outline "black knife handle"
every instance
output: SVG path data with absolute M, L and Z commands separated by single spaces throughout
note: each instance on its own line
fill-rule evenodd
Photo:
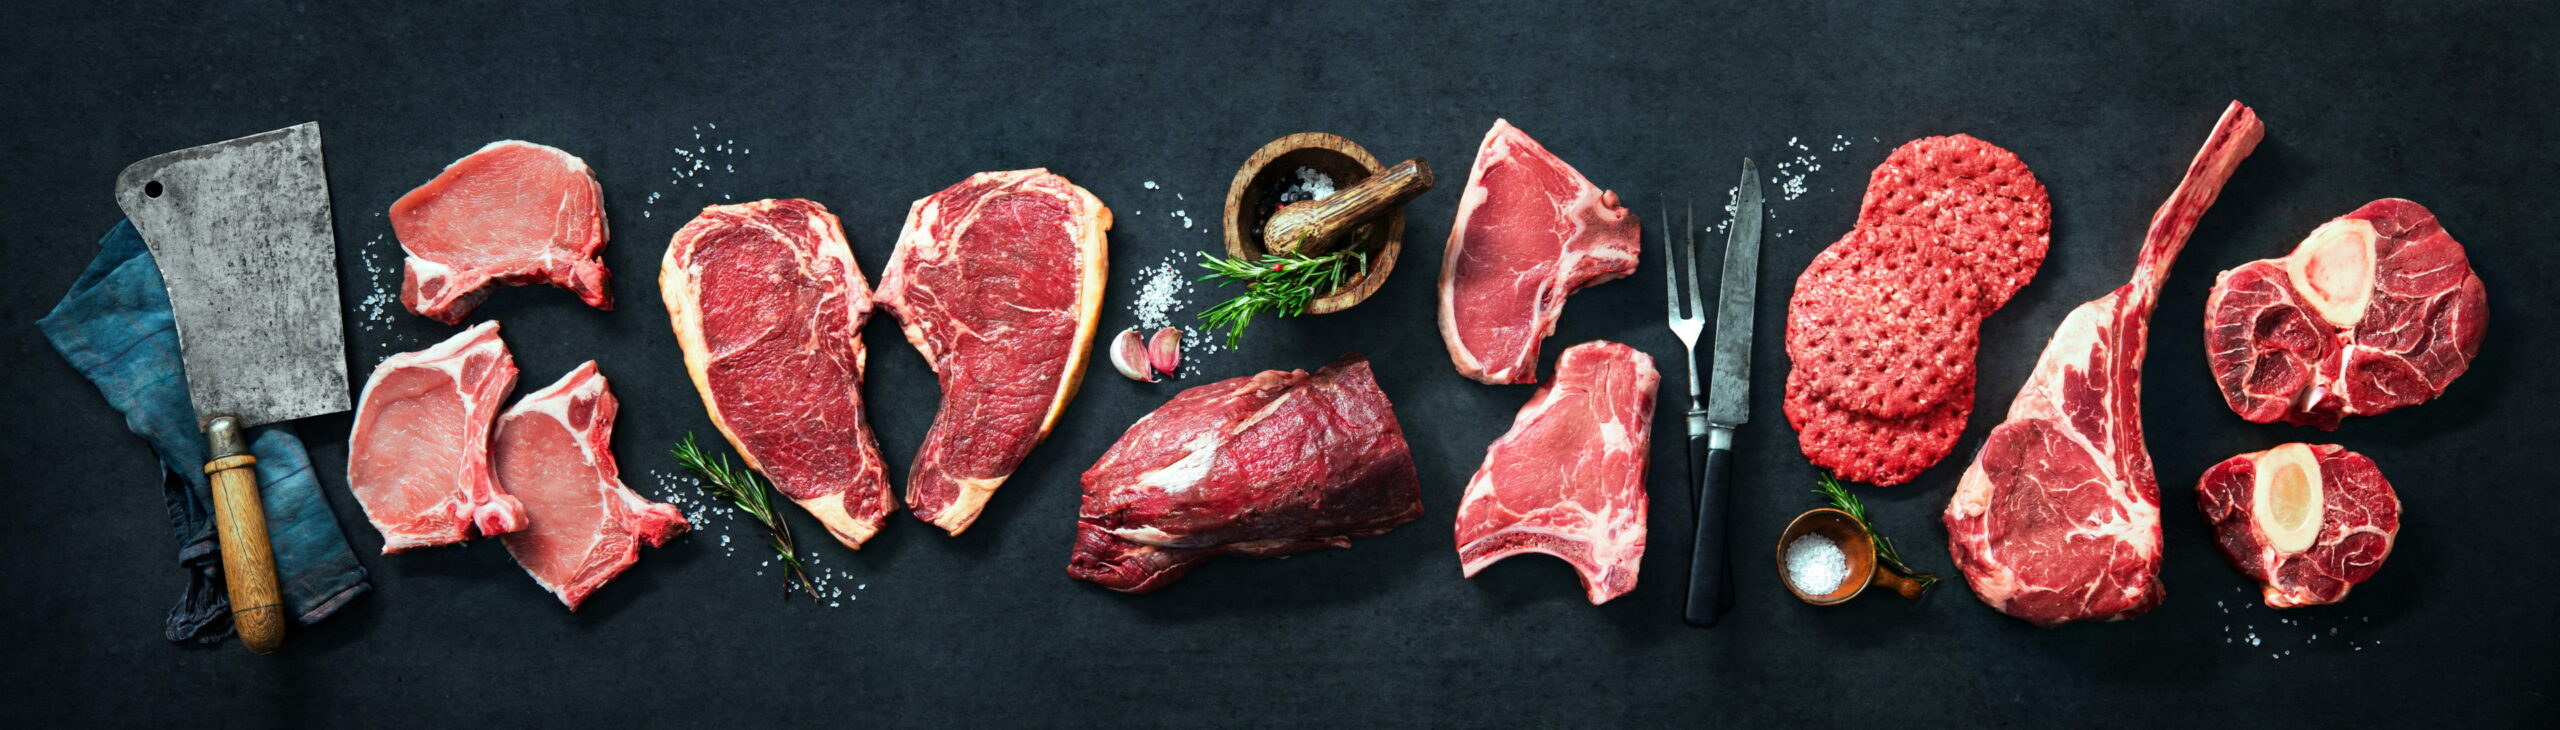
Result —
M 1704 452 L 1704 468 L 1700 472 L 1697 506 L 1697 522 L 1689 575 L 1690 580 L 1684 611 L 1684 620 L 1693 627 L 1714 627 L 1725 606 L 1730 606 L 1730 571 L 1727 553 L 1727 524 L 1726 515 L 1730 492 L 1731 451 L 1727 450 L 1696 448 L 1693 452 Z

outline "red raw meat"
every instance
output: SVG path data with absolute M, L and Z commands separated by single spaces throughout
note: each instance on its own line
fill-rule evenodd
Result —
M 600 188 L 586 162 L 559 149 L 510 139 L 493 143 L 449 165 L 440 175 L 394 202 L 389 215 L 396 236 L 407 253 L 401 301 L 414 313 L 449 324 L 459 323 L 497 286 L 544 282 L 575 292 L 586 304 L 609 311 L 612 307 L 607 270 L 596 256 L 608 239 Z
M 2231 458 L 2208 470 L 2198 483 L 2198 506 L 2214 526 L 2222 550 L 2236 568 L 2261 584 L 2265 603 L 2273 609 L 2336 603 L 2355 585 L 2371 578 L 2391 551 L 2400 522 L 2400 501 L 2373 461 L 2336 445 L 2294 444 Z
M 872 311 L 871 290 L 852 257 L 838 219 L 817 203 L 797 198 L 708 207 L 675 235 L 661 266 L 660 287 L 689 372 L 712 421 L 749 466 L 762 473 L 787 497 L 821 521 L 841 544 L 857 549 L 880 528 L 893 507 L 884 467 L 861 393 L 867 356 L 859 332 Z
M 2316 229 L 2289 257 L 2252 262 L 2222 273 L 2208 299 L 2205 334 L 2209 362 L 2229 406 L 2246 420 L 2259 423 L 2282 422 L 2333 430 L 2343 416 L 2377 414 L 2433 399 L 2468 368 L 2484 337 L 2487 305 L 2483 284 L 2469 265 L 2464 250 L 2423 206 L 2405 199 L 2377 200 Z
M 875 299 L 898 317 L 906 337 L 938 374 L 943 392 L 939 412 L 914 462 L 905 503 L 916 516 L 958 536 L 972 524 L 992 494 L 1053 427 L 1080 384 L 1089 359 L 1107 273 L 1105 232 L 1112 225 L 1112 213 L 1089 192 L 1044 169 L 981 173 L 914 203 Z
M 1470 578 L 1492 563 L 1520 553 L 1544 553 L 1565 560 L 1578 572 L 1590 602 L 1596 606 L 1631 590 L 1636 584 L 1647 533 L 1648 498 L 1645 489 L 1650 428 L 1659 376 L 1648 355 L 1616 342 L 1595 341 L 1571 347 L 1560 355 L 1554 379 L 1541 387 L 1516 416 L 1510 431 L 1491 445 L 1484 463 L 1469 482 L 1456 520 L 1456 541 L 1464 575 Z
M 1363 357 L 1354 352 L 1316 371 L 1269 371 L 1187 389 L 1133 425 L 1081 479 L 1085 489 L 1069 576 L 1126 593 L 1153 593 L 1186 574 L 1198 564 L 1216 556 L 1282 557 L 1322 548 L 1348 548 L 1352 539 L 1377 535 L 1418 518 L 1423 511 L 1417 472 L 1398 422 Z
M 386 554 L 465 541 L 475 535 L 498 535 L 521 529 L 527 520 L 522 504 L 496 486 L 489 463 L 491 425 L 518 372 L 493 320 L 474 326 L 429 349 L 390 356 L 375 368 L 361 394 L 349 444 L 349 485 L 370 521 L 384 537 Z
M 618 403 L 591 360 L 548 387 L 525 396 L 498 419 L 490 455 L 499 485 L 524 504 L 528 528 L 499 536 L 508 550 L 536 581 L 574 612 L 589 595 L 636 563 L 640 542 L 656 547 L 691 528 L 684 516 L 672 506 L 646 500 L 621 483 L 610 444 Z
M 1439 329 L 1460 374 L 1490 384 L 1536 383 L 1539 345 L 1553 330 L 1568 295 L 1585 287 L 1620 278 L 1634 271 L 1640 254 L 1641 221 L 1620 205 L 1616 193 L 1602 190 L 1508 122 L 1498 119 L 1480 145 L 1445 251 L 1439 283 Z
M 1952 557 L 1979 599 L 2003 613 L 2041 626 L 2131 618 L 2147 612 L 2163 599 L 2158 484 L 2141 431 L 2140 380 L 2149 321 L 2172 263 L 2237 166 L 2261 140 L 2265 130 L 2253 111 L 2235 101 L 2229 106 L 2176 189 L 2151 220 L 2132 281 L 2068 314 L 1999 426 L 1995 427 L 1962 478 L 1943 516 Z
M 1908 482 L 1950 453 L 1972 411 L 1980 324 L 2034 277 L 2049 247 L 2050 203 L 2044 187 L 2014 154 L 1968 135 L 1918 139 L 1895 150 L 1872 174 L 1857 226 L 1808 264 L 1790 298 L 1786 344 L 1791 361 L 1785 410 L 1809 461 L 1846 479 L 1885 486 Z

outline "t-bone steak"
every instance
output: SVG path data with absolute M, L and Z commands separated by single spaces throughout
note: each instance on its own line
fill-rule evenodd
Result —
M 516 380 L 517 370 L 494 321 L 480 323 L 429 349 L 390 356 L 375 368 L 362 392 L 350 436 L 348 483 L 368 519 L 383 536 L 385 554 L 466 541 L 475 535 L 499 535 L 523 528 L 527 518 L 519 500 L 502 492 L 494 481 L 489 459 L 491 424 Z
M 570 290 L 592 307 L 612 309 L 607 270 L 597 256 L 608 238 L 600 187 L 586 162 L 561 150 L 527 141 L 497 141 L 449 165 L 441 174 L 397 200 L 390 210 L 390 222 L 407 255 L 401 298 L 411 312 L 449 324 L 459 323 L 497 286 L 542 282 Z
M 2158 484 L 2142 433 L 2140 389 L 2149 320 L 2172 263 L 2237 166 L 2254 148 L 2265 132 L 2254 112 L 2235 101 L 2228 107 L 2174 192 L 2151 219 L 2131 282 L 2070 312 L 2049 342 L 2001 424 L 1995 427 L 1963 476 L 1943 516 L 1952 556 L 1980 601 L 2004 613 L 2041 626 L 2131 618 L 2147 612 L 2166 596 L 2158 575 L 2162 553 Z
M 2371 577 L 2391 552 L 2400 522 L 2400 502 L 2372 459 L 2337 446 L 2291 443 L 2266 451 L 2232 457 L 2208 470 L 2198 483 L 2198 506 L 2213 525 L 2222 550 L 2236 568 L 2261 584 L 2265 604 L 2277 609 L 2339 602 L 2356 585 Z
M 1349 548 L 1351 540 L 1377 535 L 1418 518 L 1423 510 L 1416 468 L 1399 425 L 1366 360 L 1354 352 L 1316 371 L 1269 371 L 1187 389 L 1134 424 L 1082 478 L 1084 490 L 1075 550 L 1067 569 L 1070 576 L 1130 594 L 1157 591 L 1210 558 L 1225 555 L 1280 557 L 1322 548 Z
M 1589 601 L 1597 606 L 1634 588 L 1647 538 L 1648 497 L 1645 487 L 1650 428 L 1659 378 L 1650 356 L 1615 342 L 1595 341 L 1571 347 L 1560 355 L 1554 378 L 1542 386 L 1516 416 L 1510 431 L 1492 444 L 1484 462 L 1468 484 L 1458 511 L 1455 533 L 1463 573 L 1469 578 L 1496 561 L 1520 553 L 1543 553 L 1565 560 L 1579 575 Z
M 499 485 L 522 502 L 528 517 L 527 528 L 499 536 L 502 543 L 532 577 L 573 611 L 591 594 L 635 563 L 641 542 L 656 547 L 691 527 L 678 509 L 643 498 L 621 483 L 610 445 L 618 403 L 591 360 L 548 387 L 523 397 L 498 418 L 490 456 Z
M 1582 288 L 1626 276 L 1638 267 L 1641 224 L 1612 191 L 1603 191 L 1508 121 L 1497 120 L 1478 150 L 1447 245 L 1439 281 L 1439 328 L 1456 368 L 1463 376 L 1491 384 L 1536 383 L 1540 344 L 1553 331 L 1568 295 Z
M 2483 339 L 2487 309 L 2486 294 L 2461 245 L 2454 241 L 2426 208 L 2407 200 L 2384 198 L 2316 228 L 2288 257 L 2255 261 L 2221 273 L 2207 302 L 2205 330 L 2208 360 L 2228 405 L 2246 420 L 2259 423 L 2282 422 L 2334 430 L 2343 416 L 2377 414 L 2433 399 L 2468 368 Z
M 1909 482 L 1951 453 L 1973 409 L 1980 324 L 2034 277 L 2049 247 L 2050 205 L 2046 190 L 2016 154 L 1966 134 L 1923 138 L 1896 148 L 1872 174 L 1856 227 L 1816 257 L 1799 277 L 1789 302 L 1786 346 L 1791 365 L 1786 382 L 1785 413 L 1798 434 L 1800 449 L 1812 463 L 1850 480 L 1885 486 Z
M 659 283 L 688 371 L 713 423 L 749 466 L 765 475 L 783 494 L 819 520 L 839 542 L 855 549 L 877 532 L 895 506 L 861 392 L 867 355 L 859 331 L 873 309 L 867 282 L 854 260 L 837 218 L 817 203 L 798 198 L 709 207 L 676 233 L 663 259 Z
M 1052 428 L 1081 383 L 1089 359 L 1107 274 L 1106 233 L 1113 214 L 1088 191 L 1045 169 L 980 173 L 913 204 L 875 299 L 899 319 L 906 337 L 938 375 L 942 392 L 939 411 L 913 463 L 904 498 L 914 515 L 957 536 L 973 523 L 990 497 Z

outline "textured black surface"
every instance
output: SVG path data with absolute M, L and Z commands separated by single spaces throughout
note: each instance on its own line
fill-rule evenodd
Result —
M 2517 725 L 2553 710 L 2555 574 L 2544 556 L 2554 330 L 2552 141 L 2559 132 L 2553 7 L 2182 3 L 1917 10 L 1822 4 L 1373 8 L 1250 3 L 895 8 L 668 5 L 630 14 L 488 2 L 403 11 L 184 4 L 111 16 L 88 4 L 0 9 L 0 236 L 12 275 L 0 298 L 12 507 L 2 515 L 0 722 L 442 725 L 477 723 L 1172 725 L 1976 723 L 1986 725 L 2417 722 L 2448 717 Z M 367 560 L 377 590 L 272 657 L 167 645 L 157 629 L 178 585 L 149 454 L 33 330 L 117 216 L 109 185 L 123 165 L 162 152 L 315 119 L 325 127 L 349 310 L 399 275 L 381 210 L 450 160 L 496 138 L 527 138 L 583 154 L 602 175 L 618 310 L 598 313 L 552 288 L 501 291 L 474 315 L 501 319 L 530 386 L 596 357 L 625 403 L 616 448 L 631 484 L 656 496 L 677 436 L 707 430 L 651 284 L 666 239 L 692 210 L 723 197 L 812 197 L 842 214 L 859 260 L 876 277 L 909 202 L 977 171 L 1047 165 L 1088 187 L 1118 212 L 1106 331 L 1128 325 L 1137 269 L 1217 242 L 1166 217 L 1179 208 L 1208 226 L 1234 165 L 1259 144 L 1290 131 L 1337 131 L 1389 160 L 1422 155 L 1450 174 L 1413 206 L 1405 263 L 1375 300 L 1339 316 L 1258 324 L 1241 352 L 1193 353 L 1205 373 L 1175 384 L 1135 385 L 1097 363 L 1075 405 L 967 536 L 952 540 L 900 515 L 867 551 L 813 548 L 856 600 L 835 609 L 782 601 L 748 549 L 724 556 L 717 526 L 652 553 L 572 616 L 489 543 Z M 2018 152 L 2053 191 L 2055 244 L 2041 276 L 1985 326 L 1978 411 L 1955 456 L 1907 487 L 1858 491 L 1920 566 L 1948 568 L 1936 511 L 2062 315 L 2127 279 L 2142 228 L 2228 99 L 2254 104 L 2271 129 L 2175 268 L 2153 333 L 2146 415 L 2165 493 L 2167 604 L 2132 623 L 2041 630 L 1992 613 L 1953 583 L 1915 606 L 1879 596 L 1824 610 L 1795 603 L 1765 565 L 1779 528 L 1816 499 L 1778 406 L 1784 295 L 1796 271 L 1851 223 L 1865 173 L 1893 145 L 1921 135 L 1967 131 Z M 1649 218 L 1663 199 L 1715 212 L 1738 160 L 1820 157 L 1801 197 L 1772 192 L 1753 422 L 1740 433 L 1734 513 L 1740 605 L 1712 632 L 1684 628 L 1677 615 L 1689 528 L 1675 396 L 1656 417 L 1653 541 L 1638 589 L 1606 607 L 1589 607 L 1561 562 L 1528 556 L 1459 580 L 1448 522 L 1465 479 L 1531 389 L 1485 387 L 1455 376 L 1431 327 L 1433 276 L 1472 147 L 1496 117 L 1508 117 Z M 1080 472 L 1134 419 L 1185 385 L 1269 367 L 1314 367 L 1352 347 L 1371 355 L 1413 441 L 1429 514 L 1348 551 L 1212 564 L 1156 596 L 1120 597 L 1064 578 Z M 2216 270 L 2286 251 L 2315 224 L 2384 195 L 2422 201 L 2471 249 L 2494 310 L 2481 359 L 2440 401 L 2324 433 L 2242 423 L 2222 406 L 2199 352 L 2202 303 Z M 2402 492 L 2407 520 L 2390 564 L 2342 605 L 2273 616 L 2213 548 L 2190 485 L 2212 462 L 2288 440 L 2333 440 L 2374 457 Z M 1650 252 L 1642 271 L 1575 297 L 1545 354 L 1593 337 L 1626 340 L 1678 368 Z M 888 321 L 870 327 L 874 421 L 898 482 L 932 415 L 933 380 Z M 452 331 L 395 309 L 386 325 L 349 315 L 353 373 Z M 345 415 L 304 426 L 357 549 L 380 545 L 342 486 Z M 709 123 L 752 153 L 672 186 L 673 149 Z

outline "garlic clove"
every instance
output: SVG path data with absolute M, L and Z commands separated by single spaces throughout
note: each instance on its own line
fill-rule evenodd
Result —
M 1156 382 L 1159 378 L 1150 368 L 1150 357 L 1148 346 L 1136 328 L 1128 328 L 1115 337 L 1110 346 L 1110 358 L 1117 372 L 1132 380 L 1142 382 Z
M 1166 327 L 1157 331 L 1149 340 L 1145 349 L 1146 358 L 1148 365 L 1157 377 L 1174 376 L 1180 365 L 1183 340 L 1181 329 Z

